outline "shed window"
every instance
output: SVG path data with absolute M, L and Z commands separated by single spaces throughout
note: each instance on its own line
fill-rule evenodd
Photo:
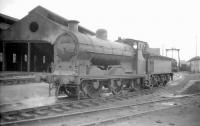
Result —
M 0 53 L 0 62 L 3 62 L 3 53 Z
M 13 53 L 13 63 L 16 63 L 16 55 L 17 54 Z
M 46 62 L 46 58 L 47 57 L 43 56 L 43 64 L 47 63 Z
M 27 55 L 25 53 L 24 57 L 24 61 L 27 62 Z

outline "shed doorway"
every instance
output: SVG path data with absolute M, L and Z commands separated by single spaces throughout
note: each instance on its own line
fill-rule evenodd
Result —
M 15 40 L 11 41 L 4 41 L 0 44 L 2 45 L 0 49 L 0 59 L 1 71 L 8 71 L 27 72 L 51 72 L 51 65 L 53 62 L 54 57 L 53 59 L 54 54 L 53 50 L 53 46 L 51 43 L 44 41 L 13 41 Z
M 8 42 L 6 43 L 5 44 L 5 57 L 6 69 L 4 70 L 9 71 L 27 71 L 28 69 L 28 44 L 26 43 L 20 43 Z
M 30 48 L 31 46 L 30 52 L 31 50 L 30 61 L 30 71 L 35 72 L 51 72 L 51 64 L 53 61 L 53 55 L 54 57 L 53 50 L 53 45 L 52 45 L 49 43 L 31 43 Z

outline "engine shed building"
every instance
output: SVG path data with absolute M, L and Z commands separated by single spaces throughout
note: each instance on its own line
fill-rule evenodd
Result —
M 63 33 L 68 30 L 68 20 L 42 7 L 38 6 L 29 12 L 29 14 L 20 20 L 13 20 L 9 27 L 1 30 L 0 35 L 0 71 L 12 71 L 35 72 L 48 72 L 50 66 L 53 61 L 53 54 L 54 56 L 53 48 L 53 44 L 55 43 L 57 36 Z M 84 34 L 91 35 L 92 37 L 95 33 L 81 26 L 78 26 L 78 31 Z M 5 15 L 3 18 L 8 19 Z
M 7 30 L 9 27 L 18 21 L 19 20 L 13 17 L 8 16 L 0 13 L 0 33 L 3 31 Z
M 193 58 L 189 60 L 190 64 L 190 71 L 196 73 L 200 73 L 200 57 L 198 56 L 194 57 Z

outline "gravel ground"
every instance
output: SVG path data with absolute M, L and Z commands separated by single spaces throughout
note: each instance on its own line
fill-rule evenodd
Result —
M 165 110 L 158 111 L 134 118 L 130 119 L 126 121 L 110 124 L 107 126 L 200 126 L 200 119 L 199 121 L 200 113 L 200 103 L 195 103 L 197 104 L 190 104 L 179 107 L 176 107 Z
M 48 84 L 46 83 L 30 83 L 28 84 L 16 85 L 0 86 L 0 104 L 13 103 L 21 101 L 28 100 L 30 101 L 32 98 L 33 100 L 37 99 L 37 98 L 42 100 L 42 98 L 47 97 L 49 97 L 48 86 Z
M 170 82 L 166 88 L 166 90 L 167 90 L 171 93 L 175 94 L 179 94 L 182 89 L 184 89 L 189 83 L 189 81 L 194 80 L 200 80 L 200 74 L 196 74 L 184 73 L 177 73 L 176 72 L 174 81 Z

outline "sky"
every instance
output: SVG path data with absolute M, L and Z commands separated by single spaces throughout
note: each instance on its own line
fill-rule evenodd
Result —
M 165 49 L 174 48 L 180 49 L 180 60 L 188 60 L 196 55 L 196 44 L 197 46 L 197 55 L 200 55 L 200 0 L 0 0 L 0 13 L 1 13 L 20 19 L 27 15 L 29 11 L 30 11 L 37 6 L 40 5 L 67 19 L 79 20 L 80 25 L 95 32 L 97 29 L 102 28 L 106 29 L 108 32 L 108 39 L 112 41 L 116 40 L 118 37 L 125 38 L 130 38 L 134 39 L 148 42 L 151 48 L 160 48 L 161 55 L 166 55 Z M 177 59 L 177 52 L 174 51 L 173 58 Z M 171 52 L 168 52 L 168 56 L 172 57 Z

